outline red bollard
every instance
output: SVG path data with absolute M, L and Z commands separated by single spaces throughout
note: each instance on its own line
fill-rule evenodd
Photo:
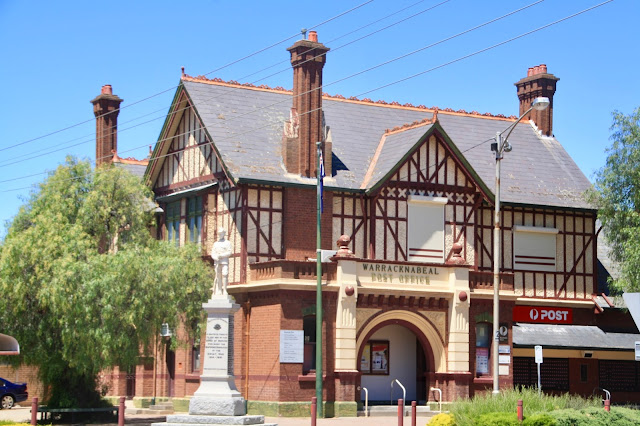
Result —
M 402 399 L 398 399 L 398 408 L 397 412 L 398 416 L 398 426 L 403 426 L 403 404 L 403 400 Z
M 522 400 L 518 400 L 517 407 L 517 416 L 519 421 L 522 422 L 523 420 L 523 402 Z
M 34 397 L 32 400 L 31 413 L 31 425 L 36 425 L 37 423 L 38 402 L 38 398 Z
M 125 422 L 125 397 L 120 397 L 119 401 L 118 420 L 118 426 L 124 426 Z
M 416 426 L 417 418 L 417 405 L 416 401 L 412 401 L 411 406 L 411 426 Z
M 316 426 L 317 412 L 317 397 L 312 397 L 311 404 L 311 426 Z
M 605 411 L 610 412 L 610 400 L 608 399 L 607 398 L 604 402 L 604 407 Z

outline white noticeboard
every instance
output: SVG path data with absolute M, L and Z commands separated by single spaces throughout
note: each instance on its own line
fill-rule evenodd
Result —
M 636 341 L 635 344 L 635 359 L 636 361 L 640 361 L 640 341 Z
M 542 346 L 538 345 L 534 347 L 535 351 L 535 361 L 538 365 L 539 364 L 543 363 L 543 359 Z
M 304 334 L 303 330 L 280 330 L 280 363 L 303 363 L 304 357 Z

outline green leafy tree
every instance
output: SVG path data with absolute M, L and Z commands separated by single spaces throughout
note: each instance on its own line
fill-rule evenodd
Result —
M 89 162 L 80 162 L 69 158 L 34 191 L 10 225 L 0 253 L 0 327 L 18 339 L 23 353 L 13 361 L 38 366 L 40 377 L 49 390 L 49 406 L 82 407 L 100 404 L 97 379 L 99 371 L 115 366 L 126 368 L 136 365 L 141 354 L 154 352 L 152 345 L 163 322 L 176 329 L 180 324 L 194 324 L 203 317 L 201 305 L 207 298 L 213 278 L 212 270 L 202 261 L 200 248 L 195 245 L 180 248 L 153 238 L 149 230 L 153 220 L 151 194 L 138 178 L 119 168 L 110 166 L 92 172 Z
M 603 224 L 604 234 L 611 249 L 611 258 L 620 265 L 619 275 L 613 283 L 613 288 L 619 291 L 640 291 L 640 107 L 631 114 L 625 115 L 617 111 L 613 113 L 613 123 L 611 127 L 612 146 L 607 150 L 606 165 L 596 173 L 595 192 L 590 195 L 599 210 L 599 217 Z

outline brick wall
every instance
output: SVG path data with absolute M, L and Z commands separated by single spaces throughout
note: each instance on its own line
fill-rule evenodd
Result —
M 284 255 L 287 260 L 304 260 L 308 258 L 316 259 L 316 231 L 317 213 L 316 209 L 317 201 L 317 194 L 315 189 L 290 188 L 285 188 L 284 207 L 284 218 L 283 235 Z M 332 193 L 325 191 L 323 203 L 324 209 L 321 220 L 321 226 L 322 238 L 321 245 L 323 249 L 331 250 L 337 248 L 332 240 L 332 212 L 333 198 Z

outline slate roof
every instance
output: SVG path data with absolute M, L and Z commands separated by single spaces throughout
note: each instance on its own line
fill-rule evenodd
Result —
M 540 345 L 551 348 L 571 348 L 585 350 L 593 349 L 614 350 L 634 350 L 634 342 L 640 340 L 640 334 L 606 332 L 595 326 L 540 324 L 524 324 L 518 323 L 513 326 L 513 346 L 531 346 Z
M 497 132 L 505 130 L 515 120 L 469 113 L 461 113 L 439 110 L 437 124 L 413 127 L 389 137 L 374 167 L 372 177 L 365 186 L 365 177 L 385 130 L 433 117 L 433 109 L 338 99 L 324 96 L 323 105 L 326 125 L 330 127 L 334 159 L 334 175 L 324 181 L 327 187 L 355 191 L 361 188 L 370 189 L 389 172 L 414 144 L 426 133 L 441 128 L 463 155 L 489 191 L 493 192 L 495 176 L 495 155 L 490 150 L 490 143 Z M 286 172 L 281 155 L 283 127 L 292 105 L 291 93 L 284 90 L 262 89 L 208 80 L 187 77 L 182 79 L 182 84 L 234 180 L 316 184 L 314 179 L 306 179 Z M 509 203 L 591 209 L 581 195 L 591 184 L 555 138 L 541 137 L 531 124 L 520 122 L 508 140 L 514 148 L 502 162 L 502 202 Z

